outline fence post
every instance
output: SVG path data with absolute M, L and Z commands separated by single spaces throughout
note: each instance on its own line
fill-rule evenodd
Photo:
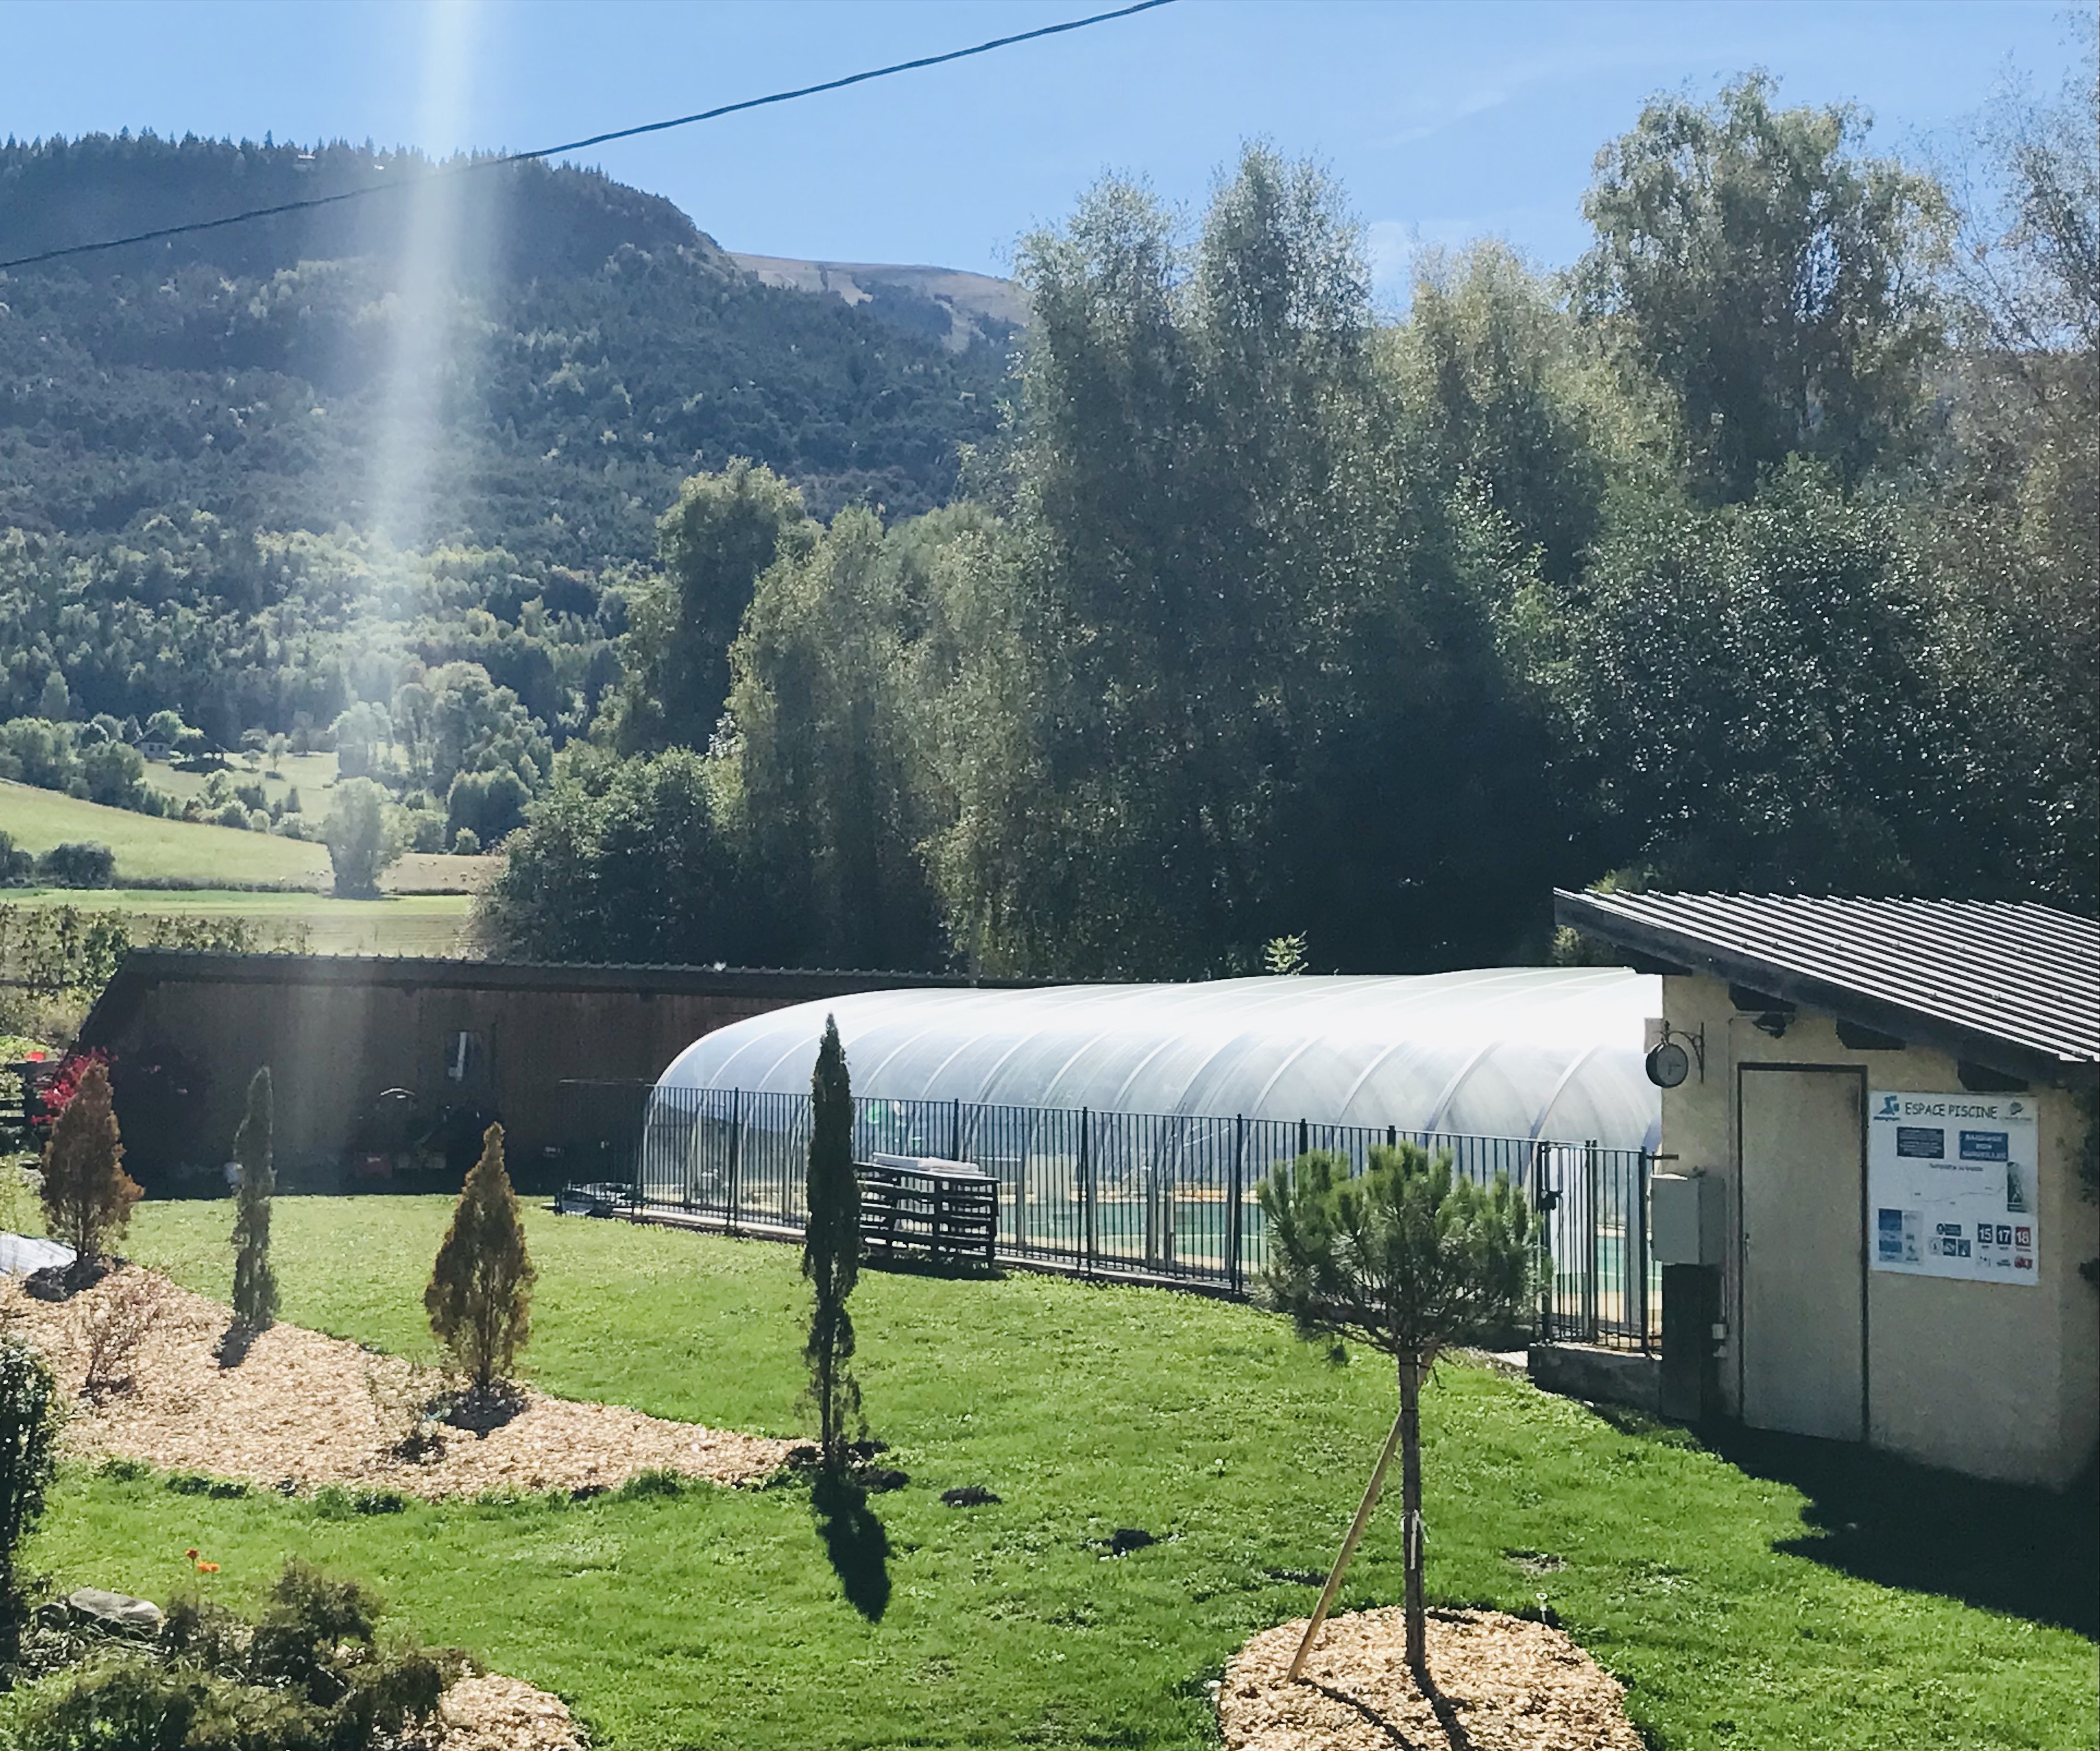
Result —
M 1090 1137 L 1090 1109 L 1081 1109 L 1079 1166 L 1083 1214 L 1083 1273 L 1089 1277 L 1092 1275 L 1095 1242 L 1095 1212 L 1091 1164 Z
M 960 1097 L 954 1097 L 951 1100 L 950 1152 L 947 1159 L 960 1162 L 962 1158 L 960 1144 Z
M 1584 1167 L 1585 1226 L 1586 1242 L 1583 1274 L 1584 1340 L 1593 1344 L 1598 1340 L 1600 1301 L 1597 1257 L 1599 1228 L 1598 1213 L 1599 1175 L 1598 1145 L 1596 1140 L 1585 1141 Z
M 740 1087 L 732 1091 L 732 1115 L 727 1173 L 727 1193 L 725 1217 L 726 1231 L 732 1235 L 736 1233 L 743 1127 Z
M 1649 1277 L 1647 1197 L 1651 1161 L 1644 1149 L 1636 1158 L 1634 1192 L 1635 1241 L 1631 1266 L 1631 1288 L 1638 1295 L 1639 1312 L 1638 1327 L 1641 1350 L 1645 1354 L 1650 1348 L 1650 1330 L 1648 1283 Z
M 1549 1145 L 1533 1144 L 1530 1161 L 1533 1202 L 1540 1219 L 1538 1233 L 1540 1271 L 1539 1342 L 1548 1344 L 1553 1341 L 1555 1317 L 1557 1304 L 1557 1283 L 1553 1244 L 1553 1224 L 1557 1213 L 1558 1197 L 1556 1190 L 1547 1184 L 1552 1158 Z
M 1246 1120 L 1244 1114 L 1236 1115 L 1234 1140 L 1225 1228 L 1226 1272 L 1230 1290 L 1236 1296 L 1243 1291 L 1241 1254 Z

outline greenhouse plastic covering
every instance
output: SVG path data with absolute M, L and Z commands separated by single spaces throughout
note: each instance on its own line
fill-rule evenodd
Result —
M 1653 1149 L 1659 1130 L 1659 1093 L 1643 1074 L 1644 1019 L 1661 1013 L 1661 979 L 1621 969 L 1525 968 L 1419 975 L 1261 977 L 1181 984 L 1076 986 L 1024 990 L 918 989 L 862 993 L 789 1007 L 730 1025 L 696 1040 L 664 1072 L 657 1088 L 805 1095 L 826 1017 L 836 1016 L 856 1095 L 882 1100 L 950 1100 L 1001 1106 L 1294 1121 Z

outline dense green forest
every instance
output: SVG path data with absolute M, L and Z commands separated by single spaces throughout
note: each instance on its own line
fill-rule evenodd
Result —
M 976 457 L 957 503 L 889 525 L 856 508 L 817 516 L 784 480 L 744 465 L 690 479 L 664 524 L 663 572 L 633 598 L 620 681 L 511 846 L 490 920 L 516 950 L 561 956 L 965 967 L 1048 975 L 1189 975 L 1259 970 L 1268 945 L 1302 937 L 1312 968 L 1406 969 L 1542 956 L 1551 949 L 1549 887 L 1599 881 L 2095 901 L 2095 545 L 2100 545 L 2100 303 L 2092 81 L 2000 104 L 1975 144 L 1974 201 L 1924 168 L 1873 154 L 1855 112 L 1782 107 L 1769 79 L 1749 77 L 1708 104 L 1659 99 L 1599 156 L 1586 207 L 1595 241 L 1572 273 L 1549 279 L 1494 242 L 1423 262 L 1407 319 L 1380 324 L 1344 194 L 1317 170 L 1250 148 L 1189 230 L 1140 186 L 1111 179 L 1020 252 L 1032 314 L 1001 439 Z
M 905 517 L 951 497 L 962 447 L 992 432 L 1006 353 L 988 344 L 953 354 L 925 336 L 949 324 L 942 308 L 901 291 L 877 312 L 760 284 L 669 204 L 592 174 L 531 163 L 453 177 L 435 209 L 412 185 L 435 169 L 412 153 L 143 137 L 10 143 L 0 152 L 0 256 L 9 257 L 379 183 L 404 191 L 0 275 L 0 718 L 31 713 L 56 672 L 82 717 L 175 709 L 229 745 L 245 730 L 323 729 L 357 698 L 389 698 L 404 662 L 482 661 L 554 730 L 593 707 L 624 622 L 623 579 L 654 554 L 655 518 L 685 475 L 746 455 L 791 478 L 818 510 L 865 503 Z
M 1951 174 L 1875 153 L 1855 112 L 1785 107 L 1759 75 L 1705 103 L 1661 98 L 1597 156 L 1582 260 L 1549 276 L 1495 242 L 1422 259 L 1407 317 L 1379 320 L 1347 195 L 1318 170 L 1250 148 L 1193 223 L 1114 178 L 1019 251 L 1031 318 L 1011 364 L 988 347 L 951 355 L 845 307 L 752 285 L 668 206 L 576 172 L 520 172 L 471 271 L 434 284 L 371 208 L 319 267 L 298 239 L 205 233 L 198 260 L 7 279 L 0 345 L 12 348 L 0 537 L 0 717 L 179 711 L 222 740 L 257 728 L 329 741 L 426 827 L 508 847 L 484 922 L 506 952 L 556 958 L 967 968 L 1056 975 L 1199 975 L 1258 969 L 1281 938 L 1317 969 L 1415 969 L 1546 955 L 1552 884 L 1635 883 L 2032 898 L 2096 905 L 2096 580 L 2100 575 L 2100 210 L 2090 67 L 2057 95 L 2008 95 Z M 19 150 L 9 173 L 48 178 L 34 212 L 133 152 L 172 192 L 108 222 L 206 208 L 187 165 L 253 162 L 258 197 L 380 172 L 376 155 L 118 142 Z M 404 346 L 429 364 L 416 406 L 446 439 L 412 492 L 372 496 Z M 86 394 L 37 388 L 23 364 L 61 350 Z M 390 314 L 420 299 L 444 320 L 388 351 Z M 188 309 L 209 364 L 177 368 L 185 329 L 156 299 Z M 245 399 L 248 347 L 287 397 Z M 342 347 L 377 325 L 362 366 Z

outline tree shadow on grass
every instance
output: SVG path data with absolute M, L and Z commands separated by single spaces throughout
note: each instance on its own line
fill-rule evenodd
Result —
M 1724 1423 L 1701 1431 L 1712 1450 L 1753 1476 L 1786 1483 L 1806 1494 L 1805 1533 L 1773 1546 L 1880 1585 L 1935 1594 L 2093 1637 L 2100 1636 L 2100 1507 L 2093 1467 L 2064 1493 L 1982 1481 L 1921 1466 L 1858 1444 L 1753 1431 Z
M 887 1566 L 891 1550 L 885 1527 L 869 1505 L 867 1489 L 849 1475 L 821 1468 L 813 1480 L 811 1500 L 818 1533 L 848 1602 L 868 1621 L 880 1622 L 887 1609 L 892 1586 Z

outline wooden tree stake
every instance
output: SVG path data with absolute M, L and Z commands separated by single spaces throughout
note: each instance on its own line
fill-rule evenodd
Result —
M 1396 1416 L 1352 1523 L 1324 1587 L 1305 1634 L 1287 1674 L 1289 1681 L 1299 1681 L 1307 1660 L 1338 1593 L 1347 1569 L 1380 1494 L 1383 1478 L 1402 1435 L 1402 1418 Z

